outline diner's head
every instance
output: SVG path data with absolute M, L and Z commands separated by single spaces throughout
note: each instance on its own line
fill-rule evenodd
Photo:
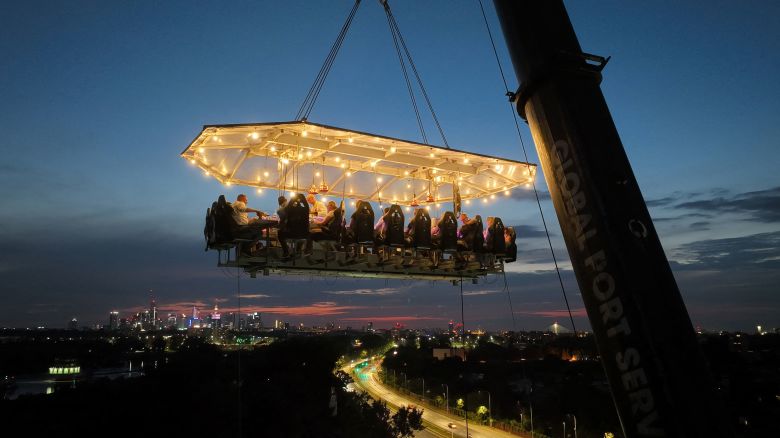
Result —
M 283 196 L 279 196 L 278 199 L 278 205 L 282 206 L 283 205 L 287 202 L 286 198 Z
M 469 218 L 467 214 L 462 212 L 460 215 L 459 219 L 460 219 L 462 223 L 464 223 L 468 222 Z
M 239 194 L 236 199 L 236 201 L 243 202 L 243 203 L 247 203 L 248 199 L 246 195 L 244 194 Z
M 315 196 L 313 194 L 309 194 L 306 199 L 309 204 L 315 204 L 316 200 Z
M 328 211 L 332 211 L 336 210 L 337 206 L 335 202 L 335 201 L 332 200 L 327 203 L 327 209 Z

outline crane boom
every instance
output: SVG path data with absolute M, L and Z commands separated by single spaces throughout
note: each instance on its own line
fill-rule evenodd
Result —
M 517 77 L 521 86 L 515 96 L 518 113 L 528 121 L 542 166 L 622 426 L 626 437 L 733 437 L 725 421 L 685 306 L 601 90 L 601 70 L 608 59 L 582 53 L 562 0 L 494 0 Z

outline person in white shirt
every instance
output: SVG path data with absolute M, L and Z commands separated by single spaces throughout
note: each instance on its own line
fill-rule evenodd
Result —
M 262 211 L 250 208 L 246 205 L 248 200 L 246 194 L 239 194 L 236 199 L 236 201 L 232 204 L 233 212 L 233 218 L 238 225 L 248 225 L 258 220 L 260 216 L 265 215 Z M 247 213 L 255 213 L 258 217 L 250 220 Z
M 325 217 L 328 211 L 326 205 L 320 201 L 317 200 L 313 194 L 309 194 L 307 198 L 307 202 L 309 203 L 310 207 L 310 214 L 315 215 L 319 217 Z

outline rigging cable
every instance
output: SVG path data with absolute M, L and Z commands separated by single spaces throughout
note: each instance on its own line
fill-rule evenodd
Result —
M 392 27 L 397 35 L 410 66 L 430 112 L 444 144 L 448 149 L 450 148 L 445 135 L 423 83 L 409 50 L 402 35 L 399 27 L 387 0 L 381 0 Z
M 465 327 L 464 304 L 463 281 L 463 277 L 461 272 L 460 279 L 460 290 L 461 312 L 461 342 L 463 343 L 464 363 L 466 358 L 465 337 Z M 468 412 L 468 395 L 464 399 L 464 416 L 466 433 L 466 437 L 469 437 Z
M 553 248 L 547 224 L 543 212 L 539 195 L 534 178 L 531 181 L 541 218 L 554 264 L 558 279 L 572 327 L 573 332 L 576 334 L 576 328 L 558 264 Z M 497 63 L 507 96 L 513 95 L 509 89 L 495 44 L 485 12 L 483 5 L 482 0 L 478 0 L 482 15 Z M 528 156 L 520 128 L 516 112 L 510 100 L 509 103 L 509 109 L 512 114 L 516 129 L 519 138 L 526 163 L 529 163 Z M 529 175 L 531 174 L 530 165 L 528 165 L 529 169 Z
M 237 358 L 237 386 L 238 408 L 238 436 L 242 437 L 242 407 L 241 388 L 242 384 L 241 379 L 241 347 L 238 345 Z M 241 248 L 240 242 L 237 246 L 236 267 L 237 268 L 236 281 L 238 304 L 238 325 L 236 333 L 241 333 L 240 332 L 241 312 L 241 289 L 240 285 L 241 271 L 240 263 L 239 263 Z M 237 334 L 236 339 L 237 345 L 239 339 Z
M 388 24 L 399 61 L 412 104 L 424 144 L 429 144 L 422 121 L 419 110 L 411 83 L 409 79 L 403 55 L 402 55 L 396 31 L 392 23 L 392 15 L 389 9 L 389 6 L 386 0 L 382 0 L 387 17 Z
M 311 112 L 327 77 L 331 69 L 339 50 L 341 47 L 359 6 L 362 0 L 356 0 L 348 16 L 330 50 L 319 72 L 309 90 L 296 116 L 296 120 L 306 120 Z

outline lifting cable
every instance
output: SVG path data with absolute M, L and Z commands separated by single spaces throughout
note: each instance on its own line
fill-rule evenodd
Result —
M 461 272 L 460 279 L 460 290 L 461 312 L 461 341 L 463 343 L 464 363 L 466 358 L 465 331 L 464 294 L 463 291 L 463 277 Z M 468 412 L 468 393 L 464 399 L 464 412 L 465 428 L 466 436 L 469 437 Z
M 392 15 L 389 9 L 389 6 L 386 0 L 384 0 L 383 3 L 387 17 L 388 24 L 399 61 L 405 81 L 415 114 L 420 132 L 422 137 L 423 143 L 429 144 L 414 94 L 414 91 L 411 85 L 403 56 L 399 45 L 398 36 L 392 22 Z
M 238 318 L 236 330 L 236 345 L 238 344 L 241 325 L 241 286 L 240 282 L 241 276 L 241 268 L 239 263 L 242 243 L 237 244 L 236 269 L 236 284 L 238 303 L 238 308 L 237 312 Z M 242 437 L 242 403 L 241 388 L 242 384 L 241 377 L 241 346 L 237 345 L 237 384 L 238 414 L 238 436 Z
M 551 241 L 550 235 L 543 212 L 539 195 L 534 178 L 531 181 L 541 218 L 554 264 L 558 279 L 572 327 L 572 331 L 576 334 L 576 328 L 558 264 Z M 499 70 L 507 96 L 511 96 L 512 94 L 509 89 L 497 51 L 483 5 L 482 0 L 478 0 L 481 11 Z M 509 109 L 512 114 L 526 163 L 529 162 L 526 149 L 519 125 L 517 115 L 511 101 L 509 101 Z M 530 174 L 530 164 L 529 166 L 529 176 Z
M 318 74 L 310 88 L 296 116 L 296 120 L 306 120 L 311 112 L 327 77 L 331 69 L 339 50 L 341 47 L 359 6 L 362 0 L 356 0 L 348 16 L 330 50 Z
M 408 61 L 423 96 L 444 144 L 448 149 L 450 148 L 442 128 L 421 78 L 395 18 L 389 6 L 388 0 L 380 0 L 385 10 L 390 28 L 398 54 L 413 104 L 418 117 L 418 123 L 420 119 L 416 104 L 409 82 L 408 77 L 404 63 L 400 53 L 398 41 Z M 425 138 L 424 131 L 422 136 Z M 421 132 L 423 130 L 421 125 Z M 427 140 L 424 142 L 427 144 Z

